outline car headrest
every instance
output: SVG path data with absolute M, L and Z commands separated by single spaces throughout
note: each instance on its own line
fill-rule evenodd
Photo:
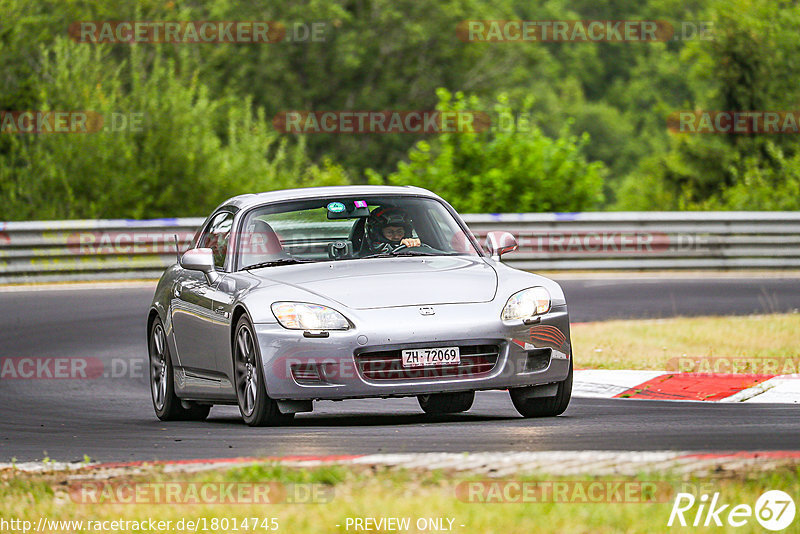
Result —
M 262 220 L 256 219 L 249 224 L 243 237 L 241 244 L 241 265 L 245 266 L 288 256 L 281 244 L 279 237 L 271 226 L 266 222 Z
M 251 252 L 255 253 L 274 254 L 284 252 L 279 239 L 273 228 L 265 221 L 257 219 L 253 221 L 252 240 L 255 246 Z

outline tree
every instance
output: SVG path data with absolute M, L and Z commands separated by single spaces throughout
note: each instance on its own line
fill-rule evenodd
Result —
M 800 199 L 777 199 L 776 192 L 791 192 L 796 188 L 794 169 L 800 144 L 796 135 L 734 134 L 711 134 L 672 133 L 669 151 L 642 160 L 637 171 L 628 177 L 622 187 L 618 208 L 659 209 L 751 209 L 768 209 L 772 206 L 800 209 Z M 794 28 L 800 25 L 800 13 L 793 4 L 768 0 L 737 0 L 713 3 L 707 16 L 713 21 L 714 40 L 693 42 L 681 52 L 681 63 L 692 66 L 687 74 L 693 95 L 687 109 L 730 111 L 779 111 L 795 109 L 800 98 L 800 86 L 795 82 L 800 74 L 800 64 L 796 60 L 800 51 Z M 658 197 L 647 193 L 660 190 Z
M 349 179 L 342 168 L 326 160 L 320 167 L 307 157 L 303 140 L 281 139 L 268 123 L 262 110 L 253 111 L 250 99 L 212 98 L 208 89 L 195 74 L 188 84 L 175 71 L 174 61 L 158 58 L 146 67 L 141 49 L 130 47 L 128 57 L 109 70 L 108 50 L 57 39 L 52 46 L 42 48 L 40 70 L 43 81 L 37 92 L 38 106 L 45 110 L 85 110 L 103 118 L 102 130 L 85 133 L 39 134 L 3 134 L 10 146 L 0 156 L 0 195 L 6 220 L 123 217 L 135 218 L 198 215 L 208 211 L 225 199 L 236 194 L 308 185 L 349 183 Z
M 535 124 L 509 129 L 501 128 L 496 119 L 513 115 L 506 98 L 501 95 L 493 106 L 491 115 L 495 120 L 491 130 L 475 133 L 446 133 L 430 141 L 419 141 L 410 152 L 407 162 L 400 162 L 397 171 L 386 178 L 388 183 L 398 185 L 416 185 L 428 188 L 443 196 L 462 212 L 507 212 L 577 211 L 596 208 L 602 199 L 602 186 L 605 169 L 601 163 L 587 161 L 582 151 L 588 142 L 588 136 L 578 137 L 565 133 L 555 140 L 545 136 Z M 471 111 L 482 109 L 481 100 L 474 96 L 467 97 L 461 93 L 452 94 L 444 89 L 440 89 L 437 109 L 444 112 Z M 372 170 L 370 175 L 372 183 L 382 183 L 380 175 Z

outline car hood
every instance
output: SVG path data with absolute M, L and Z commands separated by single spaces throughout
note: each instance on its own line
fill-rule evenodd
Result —
M 265 268 L 251 273 L 266 280 L 293 286 L 338 302 L 352 309 L 364 309 L 419 305 L 474 303 L 492 301 L 497 289 L 497 275 L 494 269 L 479 257 L 420 257 L 379 258 L 319 263 Z

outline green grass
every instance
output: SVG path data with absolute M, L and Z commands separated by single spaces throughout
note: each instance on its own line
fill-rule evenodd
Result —
M 707 317 L 646 320 L 623 320 L 576 324 L 571 329 L 575 365 L 579 368 L 614 369 L 636 369 L 713 371 L 712 358 L 722 359 L 731 364 L 730 369 L 735 372 L 760 372 L 770 374 L 789 374 L 800 370 L 800 313 L 727 317 Z M 729 369 L 727 364 L 720 369 Z M 733 362 L 738 366 L 734 371 Z
M 171 520 L 206 518 L 207 525 L 213 517 L 241 520 L 254 517 L 278 519 L 279 532 L 304 533 L 329 533 L 352 532 L 345 527 L 348 518 L 408 517 L 412 519 L 411 532 L 418 532 L 413 523 L 419 518 L 454 518 L 454 532 L 491 533 L 567 532 L 571 533 L 664 532 L 676 491 L 720 493 L 722 502 L 753 505 L 766 489 L 780 489 L 794 496 L 800 495 L 800 470 L 787 468 L 761 474 L 745 473 L 729 478 L 687 478 L 662 472 L 631 477 L 616 476 L 599 478 L 584 476 L 573 478 L 538 475 L 492 480 L 537 482 L 646 481 L 666 485 L 671 491 L 654 502 L 615 503 L 585 502 L 470 503 L 457 496 L 456 489 L 461 483 L 486 479 L 480 476 L 434 471 L 332 466 L 309 469 L 291 468 L 268 463 L 222 471 L 206 472 L 194 475 L 166 474 L 157 469 L 135 476 L 116 477 L 112 482 L 169 482 L 173 481 L 207 483 L 238 482 L 263 482 L 321 484 L 333 490 L 333 500 L 319 504 L 231 504 L 223 505 L 191 504 L 77 504 L 68 497 L 66 475 L 33 475 L 5 472 L 0 480 L 0 517 L 37 521 L 42 515 L 52 520 Z M 740 528 L 673 528 L 678 532 L 763 532 L 754 518 L 747 526 Z M 796 525 L 783 532 L 799 532 Z

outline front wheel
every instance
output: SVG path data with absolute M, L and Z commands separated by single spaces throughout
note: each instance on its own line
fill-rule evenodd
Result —
M 253 327 L 248 318 L 243 315 L 237 325 L 234 346 L 234 368 L 237 398 L 240 412 L 246 424 L 250 426 L 271 426 L 289 421 L 293 418 L 293 414 L 281 414 L 276 401 L 268 397 L 264 382 L 264 376 L 262 369 L 260 352 Z
M 447 393 L 442 393 L 423 395 L 417 396 L 420 407 L 427 414 L 447 414 L 468 411 L 471 407 L 474 401 L 474 390 L 469 392 Z
M 570 401 L 573 381 L 573 367 L 571 359 L 570 362 L 569 372 L 566 379 L 558 383 L 557 392 L 555 396 L 547 397 L 530 397 L 528 394 L 531 389 L 538 386 L 518 388 L 514 388 L 510 390 L 510 394 L 512 402 L 517 411 L 524 417 L 528 418 L 535 417 L 552 417 L 562 414 L 566 409 Z
M 148 344 L 150 361 L 150 374 L 151 394 L 155 411 L 158 418 L 165 421 L 180 420 L 193 420 L 198 421 L 206 419 L 212 406 L 191 403 L 184 407 L 174 391 L 174 372 L 166 336 L 162 322 L 160 318 L 156 318 L 151 327 Z

